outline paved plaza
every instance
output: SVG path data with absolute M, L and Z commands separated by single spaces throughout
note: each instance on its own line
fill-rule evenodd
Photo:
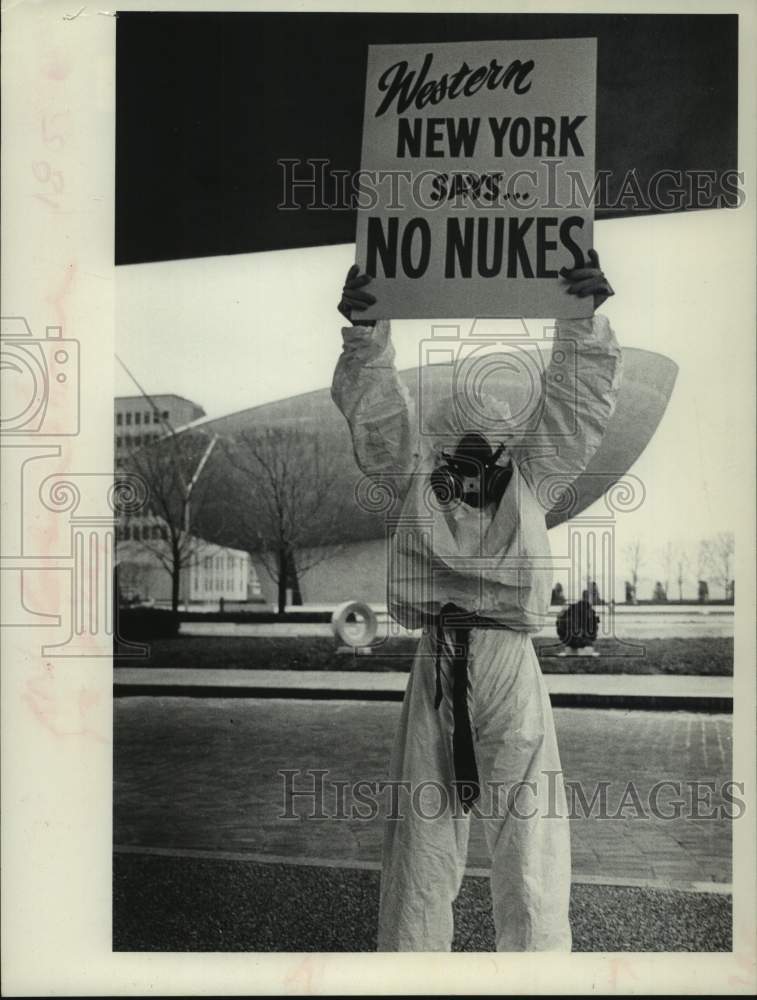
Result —
M 391 702 L 135 697 L 115 700 L 115 840 L 116 845 L 239 852 L 282 858 L 334 860 L 344 865 L 379 861 L 383 814 L 389 800 L 378 797 L 379 815 L 366 819 L 351 817 L 350 786 L 357 781 L 378 782 L 384 777 L 401 705 Z M 731 822 L 724 817 L 719 789 L 731 775 L 731 718 L 726 715 L 557 708 L 555 714 L 565 779 L 572 784 L 578 814 L 571 822 L 574 876 L 607 880 L 729 883 L 731 879 Z M 328 771 L 322 818 L 304 818 L 313 800 L 301 795 L 292 800 L 287 791 L 313 788 L 312 770 Z M 488 856 L 480 824 L 473 818 L 468 865 L 476 870 L 488 868 Z M 657 811 L 675 817 L 677 800 L 684 801 L 679 818 L 664 819 L 648 815 L 650 789 L 665 780 L 679 787 L 661 786 Z M 598 805 L 588 816 L 580 814 L 581 794 L 588 803 L 604 782 L 606 789 L 604 816 Z M 691 796 L 687 782 L 700 783 L 699 818 L 690 818 Z M 339 781 L 348 786 L 342 807 L 336 800 Z M 279 771 L 298 771 L 287 784 Z M 636 789 L 631 797 L 625 787 L 632 779 Z

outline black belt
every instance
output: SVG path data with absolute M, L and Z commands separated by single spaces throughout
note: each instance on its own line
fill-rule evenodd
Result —
M 468 812 L 480 795 L 479 777 L 475 758 L 471 724 L 467 701 L 468 679 L 468 662 L 470 631 L 472 627 L 503 627 L 495 622 L 463 611 L 454 604 L 447 604 L 442 609 L 436 621 L 436 654 L 435 658 L 436 684 L 434 706 L 437 711 L 443 698 L 441 679 L 441 654 L 446 645 L 444 633 L 446 627 L 451 634 L 454 646 L 451 659 L 453 680 L 453 756 L 456 791 L 464 812 Z

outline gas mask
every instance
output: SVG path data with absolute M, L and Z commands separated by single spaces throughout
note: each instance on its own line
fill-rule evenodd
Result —
M 496 464 L 506 446 L 502 443 L 494 453 L 483 435 L 474 432 L 466 434 L 460 439 L 452 455 L 442 452 L 443 462 L 431 473 L 431 484 L 437 501 L 441 507 L 454 507 L 462 502 L 473 508 L 483 508 L 493 503 L 497 506 L 504 495 L 513 473 L 512 461 L 504 465 Z

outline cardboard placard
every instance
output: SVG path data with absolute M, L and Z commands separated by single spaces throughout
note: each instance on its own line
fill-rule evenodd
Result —
M 379 301 L 362 314 L 367 318 L 512 317 L 584 317 L 592 314 L 593 300 L 568 294 L 559 268 L 580 266 L 592 244 L 595 139 L 596 39 L 550 40 L 375 46 L 369 47 L 360 185 L 363 193 L 357 227 L 357 264 L 374 278 L 371 289 Z

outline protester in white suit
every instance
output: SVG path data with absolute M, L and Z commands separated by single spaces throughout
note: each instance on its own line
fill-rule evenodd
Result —
M 464 874 L 471 807 L 482 815 L 491 860 L 491 884 L 498 951 L 569 950 L 570 844 L 564 786 L 551 706 L 530 635 L 547 621 L 552 581 L 545 515 L 555 496 L 551 483 L 566 485 L 583 471 L 600 443 L 615 404 L 621 373 L 621 352 L 606 317 L 558 321 L 552 357 L 542 376 L 538 435 L 512 421 L 507 400 L 484 395 L 476 400 L 475 412 L 485 415 L 480 426 L 460 426 L 460 414 L 472 412 L 456 389 L 419 418 L 395 370 L 389 320 L 361 323 L 357 314 L 376 300 L 366 289 L 371 279 L 351 268 L 338 309 L 354 324 L 342 330 L 343 348 L 334 376 L 331 395 L 349 423 L 356 460 L 364 474 L 394 490 L 402 505 L 390 555 L 388 598 L 391 615 L 405 627 L 424 628 L 410 676 L 390 768 L 390 780 L 400 783 L 395 816 L 387 819 L 383 856 L 378 945 L 384 951 L 449 951 L 453 935 L 452 907 Z M 592 250 L 586 267 L 561 272 L 569 294 L 594 297 L 595 308 L 613 293 Z M 436 489 L 440 469 L 454 472 L 452 495 Z M 575 348 L 576 364 L 564 364 L 566 340 Z

